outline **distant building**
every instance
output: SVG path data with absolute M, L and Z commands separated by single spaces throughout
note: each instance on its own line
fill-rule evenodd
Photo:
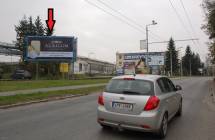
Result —
M 76 62 L 74 64 L 74 68 L 73 70 L 73 65 L 72 63 L 70 69 L 72 73 L 74 69 L 74 74 L 104 74 L 109 75 L 114 73 L 115 71 L 115 66 L 114 64 L 109 62 L 103 61 L 97 59 L 87 58 L 89 57 L 78 56 Z

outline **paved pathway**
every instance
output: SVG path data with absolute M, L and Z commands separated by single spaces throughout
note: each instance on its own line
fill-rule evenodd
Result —
M 78 89 L 83 88 L 94 87 L 106 85 L 106 83 L 103 83 L 99 84 L 95 84 L 81 85 L 69 86 L 57 87 L 41 88 L 37 89 L 21 90 L 14 91 L 0 92 L 0 96 L 10 96 L 18 94 L 29 94 L 41 92 L 54 91 L 63 90 Z

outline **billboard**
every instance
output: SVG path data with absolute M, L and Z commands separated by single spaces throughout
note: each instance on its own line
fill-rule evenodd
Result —
M 124 68 L 123 66 L 124 70 L 124 74 L 134 74 L 135 72 L 135 62 L 124 62 Z
M 25 38 L 25 43 L 24 60 L 27 61 L 73 61 L 71 60 L 75 61 L 77 54 L 77 38 L 72 37 L 56 36 L 29 36 Z
M 165 57 L 165 53 L 163 52 L 150 52 L 147 54 L 146 52 L 141 52 L 143 53 L 125 53 L 124 56 L 124 61 L 129 61 L 133 60 L 131 61 L 140 60 L 141 58 L 145 58 L 146 60 L 147 56 L 148 55 L 148 62 L 149 66 L 155 66 L 160 65 L 158 66 L 164 65 Z

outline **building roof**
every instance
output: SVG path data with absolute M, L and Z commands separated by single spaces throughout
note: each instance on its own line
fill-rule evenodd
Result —
M 146 54 L 147 52 L 131 52 L 123 53 L 117 52 L 117 54 L 125 54 L 123 55 L 132 54 Z M 165 53 L 165 51 L 164 51 L 160 51 L 156 52 L 148 52 L 150 54 Z
M 77 58 L 83 59 L 91 61 L 96 61 L 97 62 L 104 63 L 112 65 L 116 65 L 114 63 L 110 63 L 110 62 L 97 59 L 87 57 L 83 56 L 77 56 Z

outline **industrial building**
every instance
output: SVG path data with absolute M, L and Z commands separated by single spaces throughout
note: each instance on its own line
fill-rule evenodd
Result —
M 107 75 L 114 74 L 115 72 L 115 64 L 109 62 L 103 61 L 96 59 L 80 56 L 78 56 L 75 62 L 73 63 L 75 64 L 71 64 L 70 69 L 72 71 L 74 71 L 74 74 L 98 74 Z M 74 65 L 74 70 L 73 68 Z

